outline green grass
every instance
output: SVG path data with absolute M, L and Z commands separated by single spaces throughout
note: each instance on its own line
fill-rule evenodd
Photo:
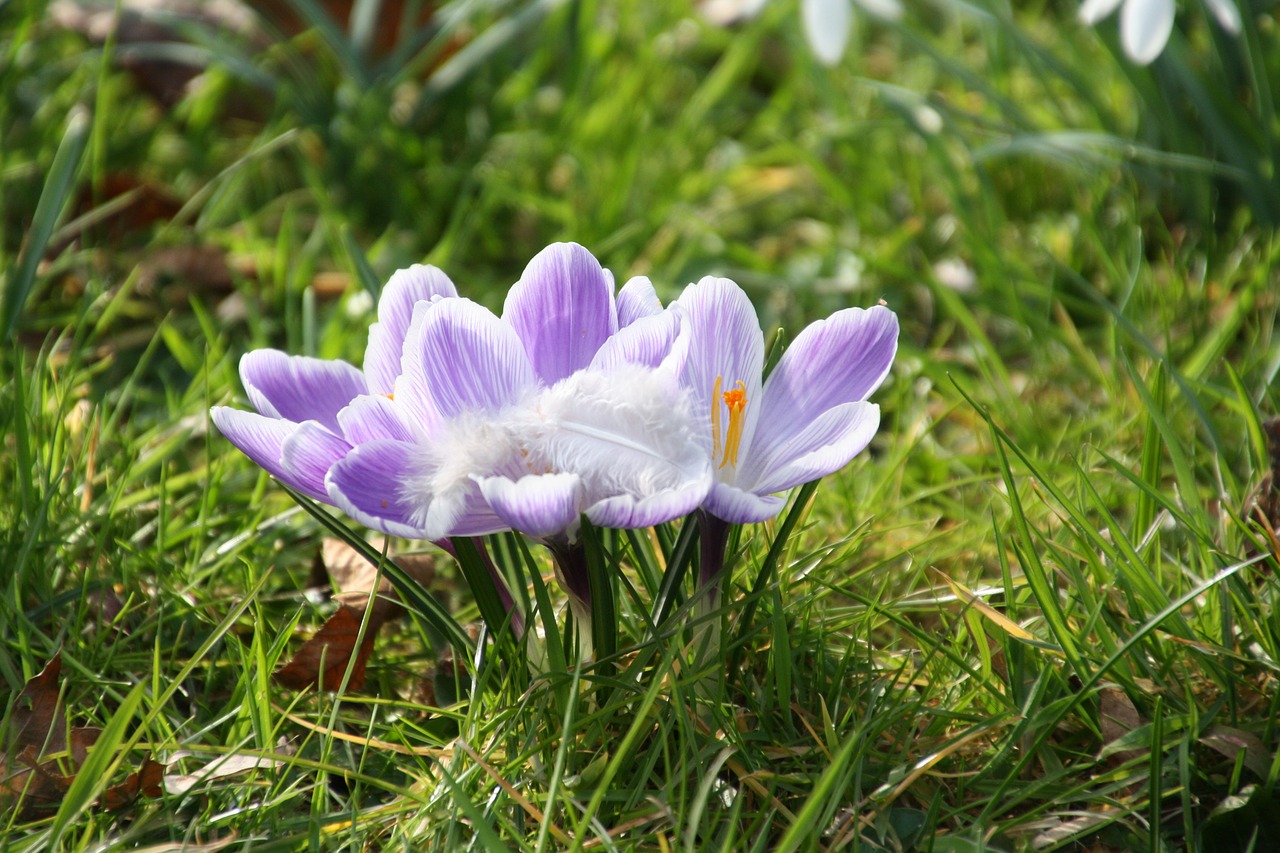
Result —
M 1277 257 L 1269 186 L 1239 174 L 1273 169 L 1276 26 L 1260 9 L 1243 45 L 1219 39 L 1193 3 L 1168 58 L 1143 71 L 1116 57 L 1113 26 L 1084 31 L 1055 3 L 946 13 L 926 4 L 893 26 L 861 21 L 846 61 L 827 71 L 807 53 L 794 3 L 771 3 L 760 20 L 726 31 L 705 26 L 685 4 L 534 3 L 483 11 L 458 32 L 494 32 L 458 53 L 452 31 L 407 33 L 395 59 L 368 56 L 339 24 L 252 50 L 224 33 L 191 35 L 224 58 L 205 84 L 164 109 L 106 52 L 50 25 L 43 1 L 0 4 L 0 328 L 13 327 L 0 352 L 0 669 L 7 748 L 25 684 L 59 651 L 68 724 L 104 729 L 60 804 L 19 814 L 11 782 L 0 785 L 0 846 L 17 850 L 215 849 L 1024 850 L 1267 850 L 1275 846 L 1280 640 L 1275 559 L 1245 500 L 1270 464 L 1260 422 L 1277 411 Z M 883 298 L 902 320 L 902 349 L 879 401 L 883 426 L 868 452 L 771 523 L 744 528 L 724 610 L 700 617 L 688 584 L 662 585 L 677 528 L 601 538 L 617 577 L 617 654 L 576 667 L 555 618 L 535 616 L 543 658 L 502 638 L 477 659 L 452 651 L 429 605 L 379 636 L 362 692 L 287 691 L 269 677 L 335 606 L 304 592 L 325 527 L 209 427 L 209 405 L 245 402 L 235 370 L 240 353 L 261 345 L 358 361 L 370 318 L 359 294 L 422 259 L 444 266 L 466 294 L 495 307 L 530 256 L 557 238 L 583 242 L 620 278 L 648 274 L 667 300 L 704 273 L 728 274 L 752 294 L 768 334 Z M 110 810 L 96 801 L 149 756 L 197 779 Z M 545 614 L 559 595 L 542 554 L 509 536 L 500 551 L 533 578 L 521 595 Z M 458 624 L 475 628 L 482 612 L 464 585 L 470 570 L 446 568 L 428 592 Z M 1190 69 L 1202 75 L 1204 132 L 1178 117 L 1196 104 L 1160 96 Z M 116 174 L 170 205 L 156 219 L 107 196 Z M 692 642 L 715 620 L 724 649 L 709 657 Z M 241 770 L 217 776 L 213 762 L 231 757 Z

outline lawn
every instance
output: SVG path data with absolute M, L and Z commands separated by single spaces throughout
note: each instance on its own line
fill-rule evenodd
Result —
M 1167 47 L 1148 65 L 1134 63 L 1117 14 L 1086 27 L 1076 3 L 933 0 L 881 19 L 854 4 L 850 41 L 837 60 L 809 41 L 799 2 L 780 0 L 729 23 L 689 2 L 276 0 L 245 7 L 169 0 L 147 19 L 129 2 L 0 0 L 0 779 L 0 848 L 16 850 L 457 850 L 1280 851 L 1280 536 L 1279 394 L 1280 226 L 1280 4 L 1239 0 L 1240 33 L 1222 27 L 1217 3 L 1183 2 Z M 582 525 L 590 604 L 561 587 L 553 549 L 515 532 L 437 544 L 382 535 L 269 477 L 213 425 L 211 407 L 253 408 L 238 368 L 244 353 L 260 348 L 361 364 L 379 296 L 396 270 L 425 262 L 447 271 L 461 295 L 497 312 L 532 257 L 560 240 L 582 244 L 622 283 L 646 275 L 665 305 L 706 275 L 733 279 L 756 306 L 771 370 L 808 324 L 850 307 L 888 306 L 900 324 L 896 359 L 873 396 L 881 421 L 868 447 L 838 472 L 792 491 L 774 519 L 731 526 L 717 595 L 704 590 L 709 529 L 690 517 L 629 531 Z

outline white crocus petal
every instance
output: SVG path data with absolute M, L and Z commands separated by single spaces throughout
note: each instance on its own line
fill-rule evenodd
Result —
M 1086 0 L 1079 9 L 1078 16 L 1079 20 L 1086 25 L 1092 26 L 1106 17 L 1119 7 L 1122 0 Z
M 843 55 L 849 39 L 852 25 L 852 11 L 849 0 L 802 0 L 801 11 L 805 35 L 816 57 L 826 65 L 833 66 L 839 62 Z
M 858 0 L 858 5 L 866 12 L 881 19 L 894 21 L 900 19 L 903 14 L 903 7 L 899 0 Z
M 1135 64 L 1144 65 L 1151 63 L 1163 50 L 1173 29 L 1175 13 L 1174 0 L 1126 0 L 1121 12 L 1120 27 L 1122 44 L 1127 55 Z
M 1239 35 L 1242 27 L 1242 22 L 1239 10 L 1232 0 L 1205 0 L 1206 4 L 1222 28 L 1232 35 Z
M 702 492 L 690 506 L 696 506 L 711 484 L 710 463 L 687 395 L 681 391 L 672 373 L 630 365 L 620 365 L 610 371 L 582 370 L 539 394 L 518 434 L 525 436 L 526 462 L 532 473 L 574 473 L 581 479 L 583 512 L 597 504 L 623 495 L 642 501 L 670 492 L 693 488 Z

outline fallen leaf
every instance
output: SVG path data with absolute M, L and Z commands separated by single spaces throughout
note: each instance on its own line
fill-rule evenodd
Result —
M 281 766 L 284 762 L 262 756 L 244 753 L 230 753 L 213 760 L 193 773 L 187 774 L 165 774 L 162 779 L 163 790 L 171 795 L 183 794 L 202 783 L 256 770 L 273 770 Z
M 304 644 L 287 664 L 274 673 L 275 680 L 286 687 L 298 690 L 316 686 L 323 690 L 339 690 L 349 664 L 352 668 L 346 689 L 358 692 L 363 687 L 366 667 L 378 631 L 387 622 L 401 615 L 403 608 L 390 581 L 380 575 L 377 567 L 340 539 L 328 538 L 322 542 L 319 566 L 339 592 L 335 598 L 342 604 L 314 636 Z M 434 577 L 435 557 L 429 554 L 396 556 L 395 562 L 419 583 L 426 585 Z M 360 627 L 365 611 L 370 608 L 364 639 L 357 648 Z
M 166 765 L 157 762 L 147 755 L 138 770 L 128 776 L 122 783 L 110 787 L 101 795 L 100 802 L 106 809 L 117 810 L 132 804 L 141 796 L 158 797 L 163 793 L 162 784 Z
M 366 665 L 371 653 L 376 631 L 371 618 L 362 642 L 356 648 L 362 619 L 361 611 L 343 604 L 325 623 L 317 633 L 300 647 L 288 664 L 273 673 L 274 680 L 286 687 L 297 690 L 315 687 L 327 691 L 339 690 L 349 666 L 351 671 L 347 684 L 347 690 L 358 691 L 363 687 Z
M 1104 747 L 1117 741 L 1137 728 L 1143 723 L 1135 706 L 1122 689 L 1114 686 L 1106 686 L 1099 691 L 1100 711 L 1100 726 Z M 1122 750 L 1113 754 L 1118 763 L 1123 763 L 1143 754 L 1143 750 Z
M 1235 761 L 1243 750 L 1243 764 L 1263 781 L 1268 780 L 1272 761 L 1272 755 L 1258 736 L 1243 730 L 1222 725 L 1213 725 L 1199 739 L 1201 743 L 1213 749 L 1230 760 Z
M 5 752 L 0 762 L 0 806 L 10 808 L 16 805 L 20 818 L 38 817 L 59 806 L 101 734 L 99 728 L 83 726 L 68 727 L 60 696 L 61 657 L 58 652 L 42 671 L 28 681 L 19 695 L 12 714 Z M 158 796 L 164 767 L 146 757 L 139 769 L 120 784 L 107 788 L 98 803 L 110 810 L 129 805 L 141 796 Z M 59 761 L 68 758 L 75 771 L 67 775 Z

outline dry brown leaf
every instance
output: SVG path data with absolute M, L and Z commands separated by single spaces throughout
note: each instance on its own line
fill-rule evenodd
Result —
M 41 672 L 28 681 L 15 704 L 5 753 L 0 762 L 0 803 L 7 807 L 17 804 L 21 818 L 37 817 L 59 806 L 75 778 L 76 773 L 65 774 L 58 760 L 69 755 L 71 765 L 78 771 L 102 732 L 96 727 L 68 727 L 61 701 L 59 681 L 61 662 L 60 653 L 54 656 Z M 165 768 L 147 756 L 138 770 L 121 783 L 106 789 L 98 803 L 110 810 L 132 804 L 139 796 L 159 796 L 159 782 Z
M 1106 686 L 1099 691 L 1100 711 L 1100 725 L 1104 747 L 1118 740 L 1142 725 L 1141 717 L 1135 706 L 1122 689 L 1114 686 Z M 1119 763 L 1124 763 L 1142 754 L 1142 750 L 1125 750 L 1114 753 L 1114 758 Z
M 1272 756 L 1260 738 L 1252 733 L 1239 729 L 1222 725 L 1213 725 L 1199 739 L 1201 743 L 1213 749 L 1230 760 L 1235 761 L 1243 750 L 1243 764 L 1262 780 L 1266 780 L 1269 776 Z
M 366 667 L 377 633 L 385 623 L 401 615 L 403 608 L 390 581 L 379 575 L 378 568 L 340 539 L 326 538 L 322 544 L 319 566 L 339 592 L 335 598 L 342 604 L 314 636 L 304 644 L 287 664 L 274 673 L 275 680 L 286 687 L 298 690 L 316 686 L 323 690 L 338 690 L 349 665 L 352 669 L 346 689 L 355 691 L 363 688 Z M 420 584 L 427 585 L 434 576 L 434 557 L 429 554 L 397 556 L 394 561 Z M 366 609 L 371 608 L 365 634 L 357 649 L 360 627 Z
M 286 687 L 297 690 L 318 686 L 320 690 L 332 691 L 340 689 L 349 665 L 351 670 L 347 685 L 347 690 L 358 691 L 363 687 L 366 666 L 376 634 L 372 620 L 357 650 L 362 616 L 360 611 L 343 604 L 325 623 L 317 633 L 300 647 L 288 664 L 274 672 L 273 676 L 276 681 Z
M 157 762 L 147 755 L 138 770 L 128 776 L 124 782 L 108 788 L 101 796 L 100 803 L 107 809 L 116 810 L 130 805 L 142 796 L 157 797 L 163 793 L 162 784 L 166 765 Z

